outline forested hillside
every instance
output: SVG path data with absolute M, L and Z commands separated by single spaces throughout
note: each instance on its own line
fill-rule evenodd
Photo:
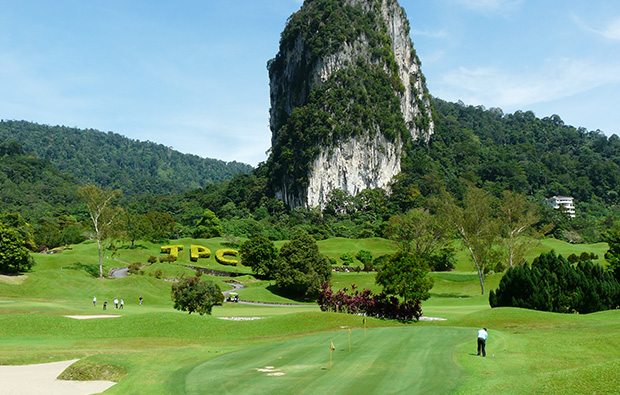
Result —
M 248 236 L 261 234 L 271 239 L 287 239 L 294 228 L 301 227 L 318 239 L 334 236 L 355 238 L 384 236 L 389 217 L 417 208 L 435 209 L 437 201 L 451 195 L 459 203 L 470 186 L 486 189 L 501 200 L 505 189 L 524 194 L 539 207 L 539 229 L 550 235 L 573 242 L 601 240 L 601 233 L 620 221 L 618 202 L 620 190 L 620 139 L 614 135 L 608 138 L 604 134 L 566 125 L 556 116 L 540 119 L 530 112 L 503 113 L 498 109 L 487 109 L 434 99 L 436 132 L 428 144 L 412 142 L 407 148 L 401 173 L 392 181 L 390 193 L 382 189 L 366 190 L 354 197 L 339 189 L 330 192 L 326 205 L 321 208 L 287 210 L 283 203 L 270 196 L 265 168 L 261 166 L 250 174 L 238 174 L 225 181 L 197 187 L 202 169 L 208 169 L 211 162 L 189 155 L 183 155 L 157 144 L 135 142 L 115 134 L 39 125 L 22 122 L 0 122 L 0 138 L 9 133 L 13 140 L 26 141 L 30 148 L 22 150 L 19 143 L 0 140 L 0 179 L 2 212 L 18 212 L 35 227 L 36 242 L 54 246 L 81 237 L 78 224 L 87 220 L 83 206 L 77 199 L 77 185 L 87 182 L 123 190 L 123 199 L 119 202 L 129 213 L 159 217 L 163 214 L 175 222 L 174 231 L 169 233 L 170 238 L 193 235 L 200 220 L 210 216 L 206 209 L 212 211 L 221 222 L 223 235 Z M 543 199 L 554 195 L 569 195 L 575 198 L 577 218 L 571 220 L 542 204 Z M 48 157 L 72 177 L 63 174 L 37 155 Z M 222 166 L 228 172 L 232 171 L 224 162 L 214 161 L 214 167 Z
M 57 170 L 46 160 L 36 158 L 30 155 L 26 155 L 18 143 L 14 142 L 7 143 L 0 140 L 0 200 L 2 213 L 17 213 L 26 220 L 33 225 L 37 239 L 42 244 L 59 244 L 71 243 L 82 240 L 82 230 L 79 224 L 82 210 L 81 203 L 78 199 L 75 180 Z M 49 234 L 54 234 L 55 241 L 50 243 Z
M 122 190 L 126 197 L 142 194 L 165 194 L 190 190 L 226 180 L 239 173 L 248 173 L 253 169 L 249 165 L 236 162 L 225 162 L 182 153 L 160 144 L 133 140 L 112 132 L 106 133 L 91 129 L 79 129 L 62 126 L 50 126 L 22 121 L 6 121 L 0 121 L 0 140 L 18 142 L 24 150 L 38 158 L 49 160 L 55 167 L 64 173 L 73 176 L 79 184 L 90 183 Z
M 599 131 L 592 131 L 567 125 L 556 115 L 538 119 L 534 113 L 517 111 L 513 114 L 504 114 L 501 109 L 469 106 L 433 98 L 436 120 L 436 132 L 428 145 L 420 144 L 410 147 L 401 173 L 393 187 L 394 194 L 399 195 L 401 209 L 422 204 L 427 197 L 437 196 L 444 189 L 460 200 L 468 185 L 472 184 L 487 190 L 499 197 L 504 190 L 509 190 L 527 195 L 532 201 L 539 202 L 554 195 L 574 196 L 578 216 L 569 226 L 589 234 L 588 239 L 596 238 L 597 228 L 609 226 L 614 219 L 618 219 L 618 208 L 620 188 L 620 138 L 615 134 L 609 138 Z
M 324 210 L 299 209 L 286 212 L 267 192 L 266 180 L 260 168 L 251 176 L 237 176 L 232 182 L 191 192 L 177 202 L 166 200 L 167 210 L 188 213 L 195 210 L 182 210 L 178 205 L 208 207 L 220 217 L 227 220 L 225 224 L 231 232 L 246 235 L 261 232 L 270 237 L 279 237 L 294 225 L 304 227 L 317 238 L 333 236 L 354 237 L 383 236 L 384 223 L 392 216 L 414 208 L 432 208 L 433 202 L 447 193 L 460 202 L 470 185 L 485 189 L 500 199 L 505 189 L 523 194 L 540 207 L 541 225 L 553 225 L 548 232 L 559 238 L 570 238 L 571 242 L 600 240 L 600 233 L 620 219 L 619 201 L 620 185 L 620 139 L 615 134 L 608 138 L 601 132 L 565 125 L 558 115 L 538 119 L 532 112 L 503 113 L 500 109 L 487 109 L 434 99 L 436 130 L 429 143 L 413 143 L 408 148 L 401 173 L 393 181 L 390 194 L 380 189 L 365 191 L 354 197 L 338 190 L 331 192 Z M 578 217 L 571 221 L 554 210 L 546 210 L 541 201 L 554 195 L 574 196 Z M 191 224 L 179 217 L 178 221 Z
M 496 193 L 507 189 L 541 199 L 554 195 L 572 196 L 581 203 L 592 203 L 606 205 L 618 204 L 620 188 L 620 140 L 616 134 L 608 138 L 601 131 L 589 131 L 564 124 L 558 115 L 538 119 L 534 113 L 517 111 L 513 114 L 504 114 L 499 108 L 486 110 L 482 107 L 467 106 L 435 99 L 434 104 L 438 119 L 437 126 L 438 132 L 431 144 L 428 154 L 432 161 L 442 168 L 432 170 L 442 176 L 449 190 L 458 193 L 460 189 L 459 179 L 466 179 Z

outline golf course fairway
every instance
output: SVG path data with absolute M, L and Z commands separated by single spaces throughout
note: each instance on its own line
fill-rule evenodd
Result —
M 462 382 L 465 372 L 454 363 L 454 354 L 457 345 L 471 339 L 471 328 L 396 327 L 366 329 L 366 336 L 363 329 L 343 329 L 337 332 L 325 333 L 265 345 L 224 355 L 197 366 L 186 377 L 186 393 L 191 394 L 204 393 L 205 389 L 218 394 L 239 394 L 243 393 L 264 394 L 312 393 L 365 394 L 380 393 L 445 394 L 453 392 Z M 332 341 L 334 346 L 330 371 L 330 349 Z M 351 347 L 349 352 L 349 334 Z

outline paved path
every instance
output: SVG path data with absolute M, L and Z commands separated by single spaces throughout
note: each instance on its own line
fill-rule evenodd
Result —
M 237 291 L 238 290 L 243 289 L 248 287 L 238 283 L 230 282 L 231 283 L 226 283 L 233 287 L 233 289 L 227 290 L 222 292 L 222 294 L 226 296 L 228 293 Z
M 268 306 L 275 307 L 318 307 L 315 305 L 309 305 L 297 304 L 289 303 L 291 304 L 281 303 L 273 303 L 263 302 L 249 301 L 239 300 L 237 303 L 241 304 L 252 305 Z M 234 288 L 229 290 L 221 292 L 225 297 L 229 292 L 234 292 L 241 289 L 248 288 L 244 285 L 237 283 L 231 282 L 227 283 Z
M 110 270 L 109 277 L 112 278 L 119 278 L 126 277 L 128 273 L 128 268 L 126 267 L 124 268 L 114 268 Z

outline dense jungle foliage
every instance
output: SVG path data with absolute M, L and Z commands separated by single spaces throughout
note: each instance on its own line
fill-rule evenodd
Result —
M 181 192 L 230 179 L 234 174 L 251 172 L 251 166 L 236 162 L 228 162 L 181 153 L 163 145 L 150 142 L 141 142 L 110 132 L 106 133 L 91 129 L 84 130 L 62 126 L 50 126 L 22 121 L 0 121 L 0 139 L 18 142 L 25 152 L 41 159 L 46 159 L 56 168 L 64 173 L 73 177 L 80 183 L 90 183 L 106 187 L 122 189 L 126 197 L 144 193 L 157 194 L 166 194 L 174 192 Z
M 614 220 L 618 220 L 618 208 L 620 188 L 620 139 L 616 134 L 608 138 L 600 131 L 591 131 L 566 125 L 557 114 L 538 119 L 532 111 L 505 114 L 498 108 L 488 109 L 433 99 L 436 118 L 436 132 L 428 145 L 412 144 L 403 163 L 403 170 L 393 188 L 393 193 L 414 196 L 402 209 L 422 204 L 426 198 L 439 195 L 444 189 L 461 201 L 468 184 L 473 184 L 491 192 L 499 197 L 504 189 L 524 194 L 533 201 L 540 202 L 554 195 L 574 196 L 579 216 L 569 223 L 558 218 L 553 220 L 557 225 L 552 231 L 557 238 L 566 238 L 565 231 L 574 230 L 587 240 L 599 240 L 600 231 L 611 226 Z M 544 216 L 554 212 L 542 212 Z
M 615 135 L 608 138 L 600 132 L 565 125 L 557 115 L 539 119 L 532 112 L 504 114 L 500 110 L 469 106 L 434 99 L 433 104 L 436 110 L 436 133 L 428 144 L 411 143 L 407 148 L 402 171 L 394 180 L 389 193 L 382 189 L 366 190 L 354 197 L 343 191 L 334 190 L 324 208 L 287 210 L 282 202 L 270 196 L 264 163 L 251 174 L 236 174 L 232 179 L 180 193 L 150 193 L 150 188 L 154 183 L 145 177 L 134 180 L 127 185 L 117 184 L 121 190 L 136 188 L 139 182 L 146 183 L 139 196 L 124 194 L 120 203 L 128 213 L 143 216 L 151 229 L 160 229 L 145 236 L 159 239 L 193 235 L 208 209 L 220 220 L 221 233 L 232 238 L 261 235 L 273 240 L 290 239 L 296 228 L 302 228 L 318 240 L 330 237 L 364 238 L 384 235 L 389 218 L 415 208 L 435 209 L 436 200 L 446 193 L 460 202 L 468 186 L 473 185 L 485 189 L 500 199 L 505 189 L 522 193 L 538 205 L 540 221 L 535 227 L 550 236 L 574 242 L 602 241 L 601 232 L 619 225 L 618 196 L 620 185 L 620 139 Z M 83 183 L 58 171 L 48 161 L 28 155 L 16 142 L 1 142 L 0 147 L 0 173 L 2 212 L 18 212 L 33 226 L 36 244 L 52 246 L 84 240 L 83 225 L 88 222 L 85 206 L 77 199 L 77 184 Z M 543 198 L 561 194 L 575 197 L 577 217 L 572 220 L 542 204 Z M 114 177 L 107 165 L 91 169 L 101 174 L 99 179 Z M 111 158 L 102 147 L 101 158 Z M 142 223 L 139 217 L 133 217 L 133 222 Z

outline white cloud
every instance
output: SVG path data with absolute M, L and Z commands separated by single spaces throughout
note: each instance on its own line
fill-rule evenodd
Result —
M 620 41 L 620 17 L 618 17 L 602 29 L 600 30 L 593 29 L 591 30 L 611 40 L 616 40 Z
M 462 100 L 466 103 L 497 107 L 522 108 L 533 104 L 554 101 L 575 95 L 603 85 L 620 83 L 619 65 L 601 64 L 589 61 L 567 58 L 550 60 L 537 70 L 524 70 L 515 72 L 491 67 L 470 69 L 462 67 L 444 75 L 436 92 L 437 96 L 450 100 Z
M 578 17 L 574 17 L 574 18 L 580 27 L 585 30 L 593 32 L 602 36 L 608 39 L 620 41 L 620 17 L 616 17 L 616 18 L 610 21 L 605 25 L 598 29 L 589 26 L 582 22 Z

